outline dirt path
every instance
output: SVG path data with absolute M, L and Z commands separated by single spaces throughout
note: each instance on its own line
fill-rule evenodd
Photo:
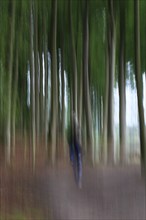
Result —
M 81 190 L 76 187 L 73 177 L 71 169 L 57 170 L 52 173 L 48 172 L 42 173 L 41 177 L 38 181 L 37 184 L 41 186 L 41 193 L 40 198 L 43 202 L 45 208 L 47 211 L 48 204 L 52 211 L 53 219 L 66 220 L 84 219 L 115 220 L 127 219 L 130 220 L 139 220 L 146 219 L 146 211 L 145 193 L 144 184 L 140 177 L 140 171 L 138 167 L 129 167 L 127 168 L 107 168 L 100 168 L 96 169 L 86 168 L 84 169 L 83 180 L 83 186 Z
M 42 220 L 40 216 L 44 215 L 43 220 L 82 220 L 84 219 L 91 220 L 95 219 L 100 220 L 142 220 L 146 219 L 146 211 L 145 191 L 144 184 L 140 177 L 140 168 L 135 166 L 122 168 L 99 168 L 93 169 L 88 167 L 84 167 L 83 180 L 83 184 L 82 189 L 78 189 L 74 181 L 71 166 L 66 168 L 58 168 L 53 171 L 47 168 L 44 169 L 35 176 L 20 175 L 16 176 L 12 175 L 8 182 L 9 186 L 1 182 L 1 199 L 0 210 L 4 204 L 6 209 L 9 205 L 9 211 L 12 205 L 14 205 L 22 210 L 23 209 L 25 213 L 29 210 L 41 210 L 41 214 L 36 213 L 35 218 L 38 220 Z M 30 217 L 32 213 L 28 213 Z M 5 198 L 5 204 L 3 203 Z

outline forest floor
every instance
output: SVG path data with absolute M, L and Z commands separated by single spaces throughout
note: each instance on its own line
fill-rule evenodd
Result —
M 84 220 L 82 219 L 91 220 L 95 219 L 100 220 L 142 220 L 146 219 L 146 197 L 144 182 L 141 178 L 140 173 L 140 168 L 138 165 L 134 165 L 122 167 L 102 167 L 100 166 L 93 168 L 84 164 L 83 169 L 83 180 L 82 189 L 78 188 L 75 183 L 72 168 L 69 163 L 64 164 L 59 162 L 53 169 L 46 164 L 38 169 L 38 167 L 34 175 L 31 169 L 28 169 L 29 166 L 25 165 L 21 169 L 18 165 L 7 168 L 1 162 L 0 167 L 0 220 L 59 220 Z

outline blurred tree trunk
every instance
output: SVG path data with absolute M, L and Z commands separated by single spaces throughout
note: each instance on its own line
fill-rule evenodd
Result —
M 15 155 L 15 134 L 16 132 L 15 133 L 16 128 L 15 130 L 16 122 L 16 107 L 17 97 L 18 81 L 18 62 L 19 64 L 18 57 L 18 47 L 16 50 L 16 62 L 14 76 L 14 83 L 13 94 L 12 101 L 13 99 L 12 112 L 12 152 L 14 157 Z
M 112 0 L 108 0 L 109 17 L 108 34 L 108 44 L 109 68 L 109 80 L 108 103 L 108 127 L 107 134 L 108 152 L 108 163 L 113 164 L 114 162 L 114 122 L 113 113 L 114 115 L 113 106 L 113 102 L 114 96 L 113 91 L 114 85 L 115 67 L 115 62 L 116 44 L 116 33 L 115 26 L 114 7 L 114 1 Z
M 39 55 L 38 53 L 39 61 L 39 69 L 40 73 L 39 80 L 39 92 L 40 90 L 39 97 L 39 115 L 40 131 L 41 138 L 43 141 L 44 129 L 44 103 L 43 86 L 43 77 L 44 79 L 43 74 L 43 41 L 42 32 L 44 32 L 43 25 L 43 15 L 42 10 L 39 14 L 39 18 L 41 21 L 41 25 L 42 23 L 41 28 L 39 25 L 38 28 L 38 43 Z
M 89 35 L 88 18 L 88 0 L 86 0 L 85 5 L 84 23 L 83 28 L 83 88 L 84 104 L 86 119 L 87 137 L 87 149 L 89 157 L 90 158 L 92 158 L 92 163 L 93 161 L 93 157 L 95 156 L 91 153 L 93 153 L 93 133 L 91 107 L 90 93 L 89 82 L 88 66 L 89 58 Z
M 52 35 L 52 39 L 51 58 L 51 86 L 52 84 L 51 91 L 51 104 L 52 102 L 51 109 L 51 118 L 52 116 L 51 123 L 51 141 L 52 159 L 52 163 L 54 166 L 56 155 L 56 145 L 57 127 L 57 118 L 58 114 L 57 109 L 58 98 L 57 83 L 57 57 L 56 44 L 57 26 L 57 0 L 52 0 L 52 32 L 51 30 Z
M 35 113 L 36 115 L 35 106 L 35 74 L 34 57 L 34 39 L 33 41 L 34 28 L 33 24 L 34 22 L 33 11 L 33 7 L 32 0 L 31 0 L 30 5 L 30 68 L 31 90 L 31 123 L 32 129 L 31 127 L 32 136 L 32 140 L 33 156 L 33 170 L 35 167 L 35 163 L 36 147 L 36 128 Z
M 34 44 L 35 61 L 35 105 L 36 113 L 35 117 L 36 123 L 36 142 L 38 145 L 39 137 L 39 132 L 40 128 L 38 127 L 40 126 L 39 119 L 39 71 L 38 54 L 38 13 L 37 2 L 35 5 L 35 22 L 34 20 L 35 28 L 35 32 L 34 30 L 35 34 Z
M 84 154 L 88 156 L 87 153 L 88 153 L 87 150 L 87 132 L 86 117 L 84 111 L 83 113 L 82 120 L 83 118 L 82 123 L 83 132 L 82 130 L 83 133 L 82 140 L 82 144 L 83 152 L 86 153 Z
M 64 41 L 62 36 L 62 40 L 61 53 L 61 75 L 62 89 L 62 93 L 61 91 L 62 95 L 62 101 L 61 99 L 62 105 L 62 112 L 61 123 L 63 143 L 64 151 L 65 155 L 66 155 L 65 140 L 65 83 L 64 68 Z
M 108 52 L 108 48 L 106 45 L 106 66 L 105 83 L 105 89 L 103 97 L 103 122 L 102 139 L 101 156 L 101 162 L 102 160 L 103 164 L 106 164 L 107 158 L 107 126 L 108 122 L 107 118 L 108 114 L 108 99 L 109 83 L 109 59 Z
M 44 82 L 45 90 L 45 95 L 44 112 L 44 120 L 45 142 L 45 149 L 48 150 L 48 42 L 47 35 L 48 37 L 47 28 L 47 23 L 46 21 L 47 13 L 45 13 L 45 10 L 46 4 L 44 1 L 43 10 L 44 8 L 43 23 L 44 39 L 43 49 L 44 51 L 44 59 L 45 75 L 45 84 Z
M 135 41 L 135 71 L 136 81 L 137 93 L 138 103 L 139 121 L 140 140 L 141 159 L 141 166 L 142 174 L 144 174 L 145 176 L 146 164 L 146 149 L 145 124 L 144 116 L 143 101 L 142 81 L 141 68 L 140 48 L 140 23 L 139 6 L 139 2 L 140 1 L 136 0 L 134 2 L 134 17 Z
M 11 97 L 12 91 L 12 80 L 13 62 L 13 55 L 14 47 L 15 29 L 15 6 L 16 2 L 14 1 L 11 2 L 12 6 L 12 16 L 10 22 L 10 46 L 9 57 L 8 76 L 8 89 L 7 104 L 8 102 L 7 110 L 7 114 L 6 131 L 6 161 L 9 165 L 10 164 L 11 150 L 11 114 L 12 102 L 11 104 L 12 95 Z
M 120 1 L 120 46 L 119 65 L 119 114 L 120 138 L 120 161 L 123 165 L 126 159 L 126 151 L 125 153 L 126 147 L 126 103 L 125 84 L 125 6 L 124 1 Z
M 69 0 L 69 21 L 70 27 L 71 43 L 71 53 L 72 59 L 71 57 L 72 61 L 72 68 L 73 78 L 72 82 L 73 88 L 73 111 L 74 111 L 77 117 L 77 60 L 75 46 L 75 42 L 74 35 L 73 26 L 72 13 L 72 9 L 71 0 Z
M 80 77 L 79 86 L 78 93 L 79 91 L 78 105 L 78 113 L 79 125 L 81 129 L 82 119 L 82 114 L 83 100 L 83 80 L 82 65 L 82 60 L 81 62 L 81 66 Z
M 40 48 L 39 56 L 40 66 L 40 95 L 39 93 L 40 99 L 39 107 L 40 117 L 40 132 L 42 136 L 44 131 L 43 125 L 44 126 L 44 103 L 43 98 L 44 100 L 43 91 L 43 66 L 42 53 L 42 49 Z
M 45 125 L 45 147 L 47 151 L 48 145 L 47 147 L 48 143 L 48 52 L 47 41 L 47 37 L 45 37 L 45 46 L 44 50 L 45 50 L 44 54 L 45 70 L 45 121 L 44 119 Z M 45 31 L 46 33 L 46 28 Z
M 96 93 L 96 97 L 95 97 L 97 105 L 98 119 L 98 131 L 99 137 L 101 137 L 102 129 L 102 111 L 101 110 L 102 106 L 100 105 L 102 105 L 101 100 L 102 100 L 101 95 L 99 90 L 97 91 L 99 91 L 97 95 Z

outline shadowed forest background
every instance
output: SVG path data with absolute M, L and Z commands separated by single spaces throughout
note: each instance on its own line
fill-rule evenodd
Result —
M 0 0 L 0 114 L 0 186 L 1 191 L 0 214 L 2 219 L 33 219 L 39 216 L 47 219 L 64 218 L 69 219 L 78 217 L 72 214 L 68 217 L 64 212 L 54 215 L 58 209 L 55 205 L 51 207 L 52 203 L 48 200 L 50 191 L 52 200 L 62 191 L 61 195 L 57 201 L 64 201 L 65 192 L 73 187 L 73 193 L 77 193 L 68 176 L 73 176 L 69 162 L 69 156 L 68 135 L 71 122 L 71 114 L 75 111 L 81 130 L 81 137 L 83 157 L 83 176 L 85 176 L 85 189 L 83 184 L 83 191 L 85 196 L 90 191 L 89 197 L 93 205 L 94 191 L 100 198 L 100 177 L 104 181 L 109 181 L 109 185 L 104 188 L 109 192 L 109 187 L 116 183 L 120 184 L 123 181 L 113 181 L 125 177 L 119 175 L 133 175 L 127 184 L 127 193 L 129 184 L 135 184 L 132 189 L 136 189 L 139 200 L 134 200 L 137 208 L 141 207 L 142 211 L 138 211 L 137 219 L 144 219 L 145 213 L 144 204 L 141 195 L 145 192 L 144 185 L 146 173 L 146 132 L 145 127 L 146 121 L 146 60 L 145 56 L 146 46 L 146 24 L 145 20 L 146 0 Z M 101 207 L 99 219 L 109 219 L 110 213 L 104 215 Z M 83 214 L 79 213 L 80 219 L 91 218 L 89 213 Z M 81 196 L 77 198 L 81 204 L 85 199 Z M 60 183 L 56 188 L 61 190 L 57 193 L 55 189 L 56 183 Z M 114 219 L 122 218 L 121 214 L 117 214 Z M 97 175 L 97 185 L 92 185 Z M 44 185 L 46 180 L 50 188 Z M 134 219 L 130 211 L 129 218 Z M 39 191 L 38 204 L 36 197 Z M 38 205 L 41 211 L 37 213 Z M 28 186 L 28 193 L 24 192 Z M 20 188 L 20 195 L 16 194 Z M 128 215 L 124 215 L 123 219 L 126 219 Z M 80 212 L 85 206 L 79 208 Z M 112 191 L 117 197 L 117 192 Z M 56 171 L 58 176 L 54 176 Z M 137 205 L 140 200 L 141 204 Z

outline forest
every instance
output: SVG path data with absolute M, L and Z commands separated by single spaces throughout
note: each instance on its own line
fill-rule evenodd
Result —
M 132 138 L 137 154 L 142 176 L 146 177 L 146 142 L 145 117 L 146 105 L 145 101 L 146 65 L 145 53 L 146 49 L 146 25 L 145 18 L 146 0 L 18 0 L 0 0 L 0 111 L 0 152 L 1 164 L 5 163 L 7 167 L 11 167 L 18 159 L 30 160 L 31 166 L 34 172 L 38 161 L 44 155 L 42 160 L 53 168 L 58 160 L 69 161 L 68 135 L 73 111 L 77 117 L 79 126 L 81 130 L 81 139 L 84 162 L 94 167 L 120 165 L 121 167 L 130 163 L 129 142 Z M 128 127 L 126 120 L 127 108 L 130 108 L 131 120 L 135 120 L 134 110 L 137 109 L 137 127 Z M 129 107 L 130 103 L 126 98 L 127 84 L 134 93 L 137 101 L 135 106 Z M 115 89 L 117 89 L 118 104 L 118 111 L 114 112 L 117 105 L 115 101 Z M 118 120 L 118 126 L 115 122 L 116 116 Z
M 0 195 L 1 199 L 0 206 L 0 214 L 11 210 L 8 201 L 13 205 L 17 202 L 23 208 L 27 205 L 32 208 L 32 192 L 35 196 L 34 200 L 44 211 L 46 219 L 81 219 L 94 217 L 81 212 L 82 208 L 86 210 L 90 208 L 89 200 L 84 208 L 80 204 L 87 199 L 80 200 L 83 196 L 74 186 L 71 176 L 69 160 L 69 142 L 68 137 L 72 121 L 72 112 L 76 115 L 81 133 L 80 138 L 82 148 L 84 181 L 82 192 L 90 198 L 93 205 L 93 197 L 100 198 L 100 186 L 106 197 L 100 202 L 107 201 L 107 216 L 104 208 L 106 204 L 101 205 L 101 209 L 97 215 L 101 212 L 98 219 L 109 219 L 111 199 L 117 205 L 117 213 L 121 213 L 116 218 L 114 214 L 110 219 L 125 219 L 123 216 L 128 216 L 126 219 L 135 219 L 135 211 L 142 214 L 136 219 L 145 219 L 143 210 L 143 194 L 141 181 L 146 177 L 146 72 L 146 25 L 145 18 L 146 0 L 0 0 L 0 128 Z M 64 201 L 64 207 L 68 205 L 65 201 L 70 201 L 66 196 L 66 192 L 73 188 L 74 200 L 79 202 L 79 207 L 77 202 L 71 203 L 73 208 L 79 209 L 80 217 L 75 217 L 68 206 L 70 216 L 58 213 L 58 201 Z M 128 210 L 131 214 L 125 214 L 124 201 L 129 205 L 129 198 L 136 203 Z M 30 169 L 34 175 L 25 176 L 21 169 Z M 52 200 L 53 208 L 48 207 L 48 201 L 49 195 Z M 123 197 L 117 193 L 119 188 L 125 192 Z M 33 219 L 42 214 L 30 214 Z M 115 192 L 113 185 L 119 183 Z M 100 182 L 101 178 L 104 183 L 104 190 Z M 28 194 L 23 191 L 29 186 Z M 53 211 L 48 212 L 48 210 L 57 210 L 53 217 Z M 23 219 L 20 212 L 20 217 L 12 219 Z M 17 190 L 23 194 L 17 196 Z M 134 188 L 137 194 L 133 197 Z M 53 172 L 58 172 L 56 177 Z M 4 219 L 9 219 L 7 214 Z M 56 167 L 61 171 L 55 171 Z M 5 191 L 6 185 L 9 191 Z M 27 198 L 25 203 L 23 196 Z M 119 202 L 119 196 L 123 202 Z M 40 163 L 44 164 L 41 169 Z M 27 208 L 26 214 L 29 215 Z M 140 167 L 140 180 L 139 174 Z
M 49 159 L 54 165 L 56 158 L 57 147 L 65 153 L 67 149 L 67 132 L 70 122 L 71 110 L 76 113 L 82 132 L 82 139 L 85 155 L 87 154 L 93 163 L 96 163 L 96 158 L 105 163 L 114 163 L 114 151 L 116 147 L 114 144 L 114 88 L 116 83 L 118 85 L 119 101 L 119 162 L 123 163 L 126 159 L 126 104 L 126 83 L 129 78 L 132 89 L 135 79 L 138 103 L 140 148 L 141 162 L 145 168 L 145 128 L 143 98 L 143 83 L 142 78 L 145 73 L 145 32 L 146 26 L 143 20 L 144 15 L 145 1 L 136 1 L 130 0 L 126 1 L 114 0 L 107 1 L 93 0 L 89 1 L 79 0 L 59 0 L 39 1 L 41 0 L 12 1 L 6 0 L 1 2 L 1 29 L 0 46 L 1 50 L 0 67 L 0 78 L 1 85 L 0 100 L 1 104 L 0 113 L 0 137 L 5 149 L 5 159 L 9 165 L 15 153 L 15 139 L 18 134 L 22 136 L 24 145 L 27 138 L 31 142 L 30 146 L 33 150 L 33 166 L 35 166 L 36 145 L 44 140 L 42 150 L 45 149 Z M 126 66 L 130 63 L 130 73 Z M 58 138 L 63 143 L 59 146 Z

